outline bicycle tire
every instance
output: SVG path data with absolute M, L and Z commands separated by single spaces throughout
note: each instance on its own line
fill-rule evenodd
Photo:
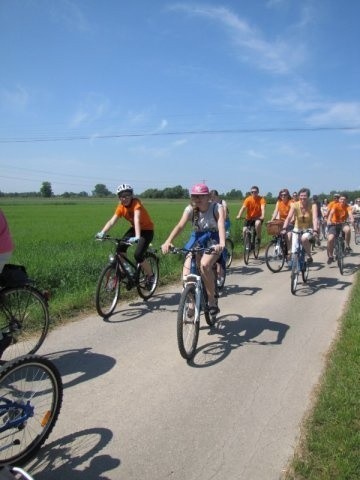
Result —
M 226 254 L 225 265 L 226 263 L 226 268 L 230 268 L 233 258 L 234 244 L 233 240 L 229 238 L 226 238 L 225 242 Z
M 145 300 L 149 299 L 154 293 L 158 285 L 159 279 L 159 259 L 155 254 L 151 252 L 147 252 L 145 258 L 150 265 L 153 273 L 153 279 L 150 285 L 148 281 L 147 277 L 141 265 L 138 265 L 137 270 L 137 280 L 136 285 L 139 296 Z
M 253 248 L 254 258 L 257 259 L 258 259 L 260 250 L 260 239 L 258 242 L 258 238 L 255 231 L 254 233 L 254 241 Z
M 306 260 L 304 260 L 303 263 L 301 271 L 302 277 L 303 282 L 306 283 L 308 278 L 309 272 L 309 266 Z
M 278 273 L 283 268 L 285 261 L 285 254 L 284 254 L 280 239 L 270 241 L 265 250 L 265 262 L 269 270 L 274 273 Z
M 299 254 L 296 253 L 292 254 L 292 260 L 291 279 L 291 292 L 293 295 L 295 294 L 298 282 L 299 269 L 298 262 L 298 255 Z
M 120 280 L 117 271 L 117 266 L 115 262 L 107 265 L 100 274 L 96 289 L 95 301 L 97 313 L 102 317 L 105 318 L 109 317 L 114 311 L 118 302 L 120 294 Z
M 16 428 L 10 427 L 0 433 L 0 465 L 10 464 L 22 465 L 34 456 L 50 435 L 58 418 L 62 403 L 63 393 L 63 386 L 60 374 L 56 366 L 49 359 L 34 355 L 20 357 L 5 364 L 0 371 L 0 398 L 6 398 L 7 400 L 20 402 L 26 400 L 33 408 L 33 414 L 20 426 Z M 19 407 L 10 407 L 6 414 L 1 415 L 1 427 L 5 427 L 5 423 L 19 414 Z
M 343 275 L 344 269 L 344 240 L 339 238 L 337 241 L 338 242 L 337 255 L 337 262 L 339 269 L 341 275 Z
M 49 328 L 49 311 L 47 301 L 42 293 L 37 289 L 30 285 L 15 287 L 8 287 L 3 289 L 0 294 L 0 329 L 3 333 L 4 339 L 7 335 L 9 339 L 9 344 L 0 356 L 1 360 L 6 361 L 28 354 L 33 354 L 38 351 L 45 339 Z
M 199 335 L 200 321 L 200 312 L 195 308 L 196 302 L 196 291 L 194 285 L 186 285 L 181 295 L 178 309 L 177 320 L 177 338 L 178 348 L 181 356 L 187 360 L 191 360 L 195 354 Z M 191 310 L 193 313 L 191 316 Z
M 246 231 L 244 237 L 244 262 L 247 266 L 248 265 L 250 256 L 251 248 L 251 235 L 249 231 Z
M 356 245 L 359 245 L 360 243 L 360 221 L 356 221 L 358 222 L 355 222 L 354 231 L 354 240 Z

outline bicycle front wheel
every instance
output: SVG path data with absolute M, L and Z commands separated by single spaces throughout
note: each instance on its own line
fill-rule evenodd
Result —
M 244 262 L 247 266 L 249 262 L 250 253 L 251 249 L 251 236 L 250 232 L 247 231 L 244 236 Z
M 21 465 L 33 457 L 50 434 L 57 420 L 61 408 L 63 393 L 62 381 L 58 370 L 51 361 L 43 357 L 32 355 L 18 358 L 6 364 L 0 372 L 0 465 L 11 464 Z
M 188 360 L 192 359 L 194 357 L 198 341 L 200 322 L 200 314 L 195 307 L 196 303 L 196 294 L 194 285 L 186 285 L 181 295 L 178 311 L 177 320 L 177 340 L 179 351 L 182 357 Z
M 99 277 L 96 289 L 96 293 L 95 300 L 97 313 L 104 318 L 109 317 L 114 311 L 118 301 L 120 294 L 120 284 L 119 277 L 117 273 L 117 264 L 109 264 L 104 268 Z
M 270 242 L 267 246 L 265 250 L 265 260 L 266 264 L 270 271 L 274 273 L 278 272 L 283 268 L 285 260 L 285 255 L 282 248 L 280 239 L 277 239 Z
M 339 239 L 338 241 L 337 256 L 337 261 L 339 269 L 341 275 L 343 275 L 344 269 L 344 243 L 342 239 Z
M 226 238 L 225 243 L 226 252 L 225 256 L 225 260 L 226 268 L 229 268 L 231 265 L 233 258 L 234 243 L 233 243 L 232 239 L 228 238 Z
M 255 259 L 258 259 L 260 250 L 260 238 L 259 240 L 255 234 L 254 236 L 254 244 L 253 248 L 254 254 Z
M 308 278 L 309 272 L 309 266 L 306 260 L 304 258 L 302 265 L 301 271 L 302 277 L 303 282 L 306 283 Z
M 41 292 L 29 285 L 5 288 L 1 291 L 0 298 L 0 330 L 3 334 L 3 338 L 0 342 L 0 358 L 5 361 L 8 361 L 23 355 L 35 353 L 43 343 L 48 331 L 49 325 L 49 313 L 47 301 Z
M 151 277 L 148 277 L 145 272 L 142 265 L 138 265 L 137 270 L 137 279 L 138 277 L 137 285 L 137 289 L 139 296 L 145 300 L 149 299 L 154 293 L 157 287 L 159 280 L 159 262 L 158 258 L 154 253 L 148 252 L 145 257 L 145 261 L 147 262 L 151 269 L 152 273 Z
M 292 255 L 292 261 L 291 280 L 291 293 L 294 294 L 295 294 L 298 282 L 299 270 L 298 260 L 298 256 L 296 253 Z

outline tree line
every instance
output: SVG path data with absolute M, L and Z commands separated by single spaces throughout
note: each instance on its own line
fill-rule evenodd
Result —
M 141 193 L 135 193 L 139 198 L 161 199 L 185 199 L 189 198 L 189 190 L 179 185 L 172 187 L 167 187 L 163 189 L 148 189 Z M 111 197 L 116 197 L 116 193 L 109 190 L 105 184 L 96 184 L 90 195 L 85 190 L 78 193 L 72 192 L 66 192 L 56 196 L 61 198 L 94 197 L 100 198 Z M 41 185 L 39 192 L 5 193 L 0 191 L 0 197 L 37 197 L 50 198 L 55 196 L 50 182 L 44 181 Z M 245 192 L 245 194 L 240 190 L 232 189 L 230 192 L 220 193 L 220 197 L 229 200 L 242 200 L 251 192 Z M 343 191 L 338 193 L 347 195 L 350 202 L 360 197 L 360 190 L 355 191 Z M 333 190 L 328 193 L 317 193 L 318 200 L 322 201 L 326 198 L 330 200 L 337 191 Z M 270 191 L 264 196 L 269 204 L 277 202 L 277 196 L 273 196 Z

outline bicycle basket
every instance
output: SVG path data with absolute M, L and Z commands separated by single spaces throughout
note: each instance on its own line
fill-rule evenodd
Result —
M 283 227 L 284 221 L 282 220 L 275 220 L 267 222 L 267 233 L 270 235 L 278 235 L 281 231 Z
M 29 279 L 27 275 L 25 267 L 21 265 L 9 264 L 5 264 L 2 272 L 0 275 L 0 285 L 4 287 L 14 287 L 21 286 L 25 285 L 29 283 Z

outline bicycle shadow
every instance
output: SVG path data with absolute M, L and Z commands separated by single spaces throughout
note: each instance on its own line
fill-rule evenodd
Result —
M 229 272 L 229 275 L 233 274 L 237 274 L 249 276 L 263 271 L 262 268 L 250 266 L 248 265 L 249 266 L 244 265 L 239 267 L 231 268 Z
M 60 371 L 63 382 L 64 389 L 72 387 L 80 383 L 85 382 L 105 374 L 113 368 L 117 361 L 112 357 L 97 353 L 93 353 L 91 347 L 87 347 L 75 350 L 66 350 L 54 352 L 44 355 L 52 361 Z M 67 381 L 66 377 L 70 378 Z
M 315 294 L 322 289 L 327 289 L 344 290 L 344 289 L 352 286 L 352 282 L 340 280 L 339 278 L 327 277 L 311 277 L 313 278 L 308 278 L 307 282 L 298 284 L 295 294 L 295 296 L 310 296 Z
M 262 289 L 258 287 L 254 287 L 246 286 L 242 287 L 238 285 L 235 284 L 231 285 L 226 285 L 225 283 L 223 290 L 219 293 L 219 298 L 227 297 L 229 295 L 239 294 L 248 295 L 252 296 L 260 292 Z
M 52 442 L 44 445 L 36 456 L 27 464 L 26 469 L 38 480 L 63 480 L 67 478 L 74 480 L 86 478 L 88 480 L 108 480 L 108 477 L 102 475 L 104 472 L 115 469 L 121 464 L 120 460 L 109 455 L 96 455 L 112 440 L 113 434 L 109 429 L 103 428 L 91 428 L 75 433 L 71 434 Z M 84 468 L 83 464 L 90 460 L 90 463 Z M 76 467 L 81 467 L 81 470 L 77 470 Z
M 173 311 L 168 309 L 173 306 L 176 312 L 179 302 L 181 292 L 179 288 L 179 292 L 174 293 L 156 294 L 146 301 L 142 299 L 137 299 L 126 304 L 126 308 L 121 308 L 121 304 L 111 315 L 103 318 L 103 321 L 107 323 L 123 323 L 135 320 L 145 315 L 151 311 Z M 122 317 L 118 317 L 120 313 Z
M 212 327 L 201 327 L 201 329 L 208 329 L 208 336 L 217 336 L 217 339 L 204 345 L 200 346 L 197 350 L 194 358 L 187 363 L 194 368 L 205 368 L 216 364 L 224 360 L 233 350 L 248 344 L 252 344 L 264 346 L 273 345 L 281 345 L 290 326 L 283 323 L 260 317 L 242 317 L 236 314 L 219 317 L 218 322 Z M 276 332 L 276 337 L 272 341 L 255 339 L 263 334 L 270 332 Z

